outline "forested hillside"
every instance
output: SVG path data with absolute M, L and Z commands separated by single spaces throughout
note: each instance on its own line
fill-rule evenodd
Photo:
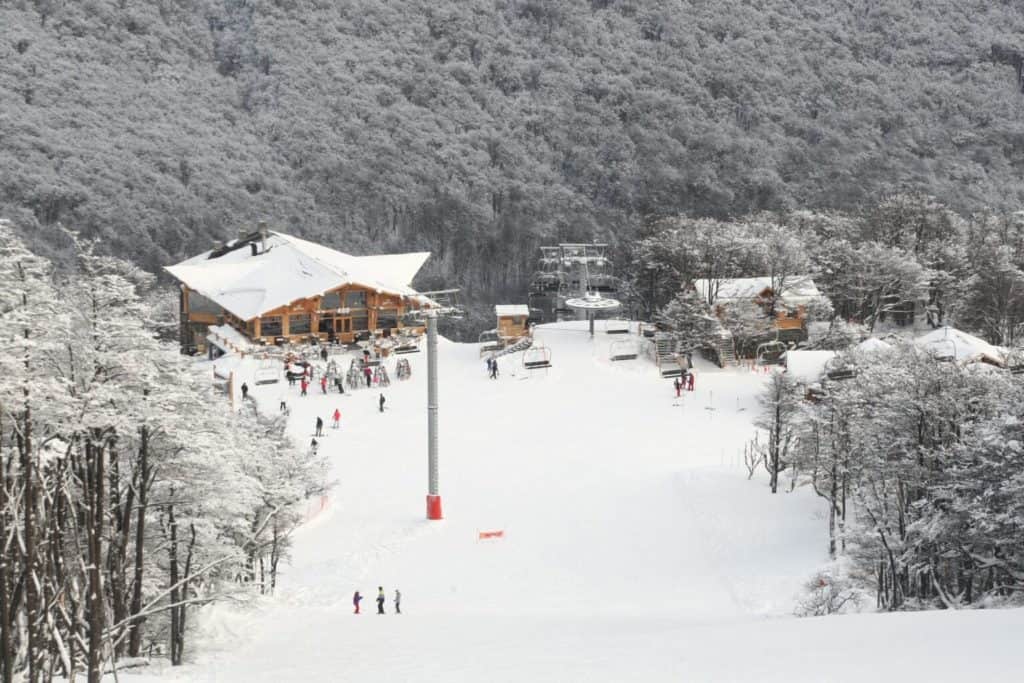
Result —
M 1024 14 L 1013 0 L 590 0 L 347 0 L 3 0 L 0 7 L 0 213 L 13 219 L 48 254 L 58 249 L 61 223 L 152 270 L 266 218 L 271 225 L 355 253 L 429 248 L 435 255 L 421 285 L 462 285 L 479 297 L 523 296 L 538 244 L 555 240 L 608 239 L 619 243 L 651 215 L 733 216 L 764 209 L 825 208 L 853 211 L 897 190 L 935 195 L 959 212 L 1019 207 L 1024 199 L 1024 104 L 1020 74 Z

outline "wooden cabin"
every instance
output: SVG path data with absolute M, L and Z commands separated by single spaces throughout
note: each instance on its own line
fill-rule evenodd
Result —
M 496 305 L 495 310 L 497 321 L 496 331 L 499 339 L 507 341 L 516 339 L 529 335 L 529 329 L 528 321 L 529 315 L 529 307 L 525 305 Z
M 774 321 L 777 339 L 789 342 L 805 341 L 807 337 L 806 317 L 808 305 L 817 301 L 824 301 L 824 296 L 808 276 L 797 276 L 787 280 L 784 290 L 778 297 Z M 721 318 L 730 304 L 739 301 L 753 302 L 768 314 L 773 296 L 772 279 L 767 277 L 728 279 L 716 281 L 696 280 L 693 285 L 697 292 L 705 301 L 711 300 L 716 315 Z
M 252 343 L 262 345 L 317 341 L 349 343 L 357 339 L 424 332 L 421 322 L 406 323 L 405 317 L 408 312 L 434 305 L 431 300 L 412 289 L 409 284 L 429 256 L 428 252 L 376 256 L 356 257 L 278 232 L 258 231 L 165 269 L 180 282 L 181 345 L 185 352 L 204 352 L 209 327 L 228 324 Z

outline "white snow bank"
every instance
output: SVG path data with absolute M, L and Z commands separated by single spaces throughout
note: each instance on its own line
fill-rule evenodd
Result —
M 836 356 L 838 352 L 827 350 L 788 350 L 785 355 L 786 370 L 797 380 L 803 382 L 816 382 L 824 375 L 827 363 Z

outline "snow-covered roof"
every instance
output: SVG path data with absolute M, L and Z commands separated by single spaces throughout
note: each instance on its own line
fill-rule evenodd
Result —
M 827 363 L 836 356 L 838 352 L 827 350 L 788 350 L 785 355 L 787 372 L 797 380 L 804 382 L 814 382 L 820 380 L 825 373 Z
M 886 342 L 874 337 L 866 339 L 856 346 L 855 349 L 860 352 L 873 353 L 880 353 L 892 350 L 892 346 Z
M 756 298 L 764 291 L 771 288 L 772 284 L 771 276 L 760 277 L 727 279 L 719 281 L 717 293 L 714 303 L 742 300 L 752 300 Z M 807 304 L 823 298 L 822 294 L 809 276 L 795 276 L 787 279 L 782 291 L 779 296 L 786 305 L 798 305 Z M 709 287 L 715 282 L 705 279 L 694 280 L 694 285 L 698 293 L 706 299 Z
M 518 316 L 529 317 L 529 307 L 526 305 L 495 305 L 495 312 L 497 317 L 511 317 Z
M 253 256 L 248 242 L 211 259 L 213 251 L 208 251 L 165 269 L 181 282 L 243 320 L 247 320 L 284 305 L 350 284 L 358 284 L 381 292 L 406 296 L 418 295 L 409 284 L 429 256 L 429 252 L 357 257 L 282 233 L 269 232 L 266 241 L 266 249 Z M 237 240 L 227 246 L 238 245 Z
M 1002 367 L 1006 364 L 1007 350 L 990 344 L 979 338 L 951 327 L 941 327 L 913 340 L 919 347 L 931 350 L 938 355 L 948 355 L 953 357 L 957 362 L 964 363 L 983 361 Z

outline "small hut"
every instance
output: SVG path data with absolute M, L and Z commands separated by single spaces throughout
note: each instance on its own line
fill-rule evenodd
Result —
M 497 321 L 497 335 L 499 339 L 507 343 L 528 335 L 529 331 L 528 323 L 529 309 L 527 305 L 496 305 L 495 310 Z

